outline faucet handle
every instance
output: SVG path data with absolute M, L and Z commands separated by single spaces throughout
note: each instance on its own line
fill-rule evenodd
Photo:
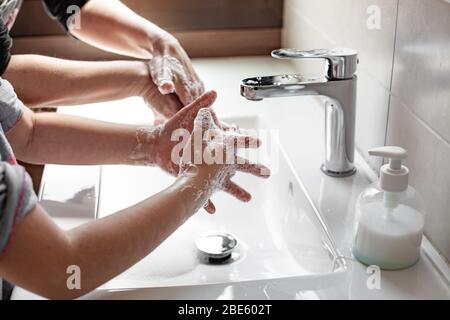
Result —
M 272 57 L 280 59 L 325 59 L 328 63 L 327 76 L 330 80 L 339 79 L 351 79 L 356 71 L 359 60 L 357 56 L 357 51 L 352 49 L 344 49 L 338 48 L 336 49 L 318 49 L 306 51 L 295 49 L 278 49 L 271 52 Z

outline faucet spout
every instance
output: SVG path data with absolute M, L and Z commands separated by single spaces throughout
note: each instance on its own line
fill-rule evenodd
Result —
M 241 86 L 241 95 L 249 100 L 255 101 L 259 101 L 266 98 L 283 97 L 307 95 L 318 95 L 320 87 L 328 81 L 326 78 L 312 77 L 307 78 L 297 74 L 287 74 L 285 75 L 280 75 L 260 77 L 248 78 L 243 80 Z
M 268 98 L 314 95 L 319 95 L 327 97 L 325 104 L 325 159 L 321 169 L 327 176 L 342 177 L 353 175 L 356 171 L 354 164 L 356 100 L 357 75 L 349 74 L 349 70 L 356 71 L 357 60 L 356 53 L 352 50 L 319 50 L 309 51 L 304 54 L 300 51 L 289 49 L 288 53 L 295 54 L 297 58 L 305 57 L 310 58 L 313 52 L 315 58 L 324 58 L 319 53 L 327 54 L 326 59 L 339 62 L 339 70 L 344 70 L 339 73 L 346 77 L 331 77 L 329 72 L 324 77 L 306 77 L 296 74 L 292 74 L 258 77 L 244 79 L 241 84 L 241 95 L 249 100 L 258 101 Z M 339 53 L 347 53 L 352 56 L 340 59 Z M 336 68 L 328 62 L 330 69 Z M 344 62 L 349 61 L 351 68 Z M 280 49 L 274 52 L 285 52 Z

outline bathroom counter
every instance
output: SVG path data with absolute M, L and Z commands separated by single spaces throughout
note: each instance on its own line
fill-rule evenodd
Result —
M 450 299 L 450 272 L 449 267 L 426 238 L 423 240 L 421 258 L 417 264 L 407 269 L 398 271 L 381 271 L 379 279 L 371 269 L 352 259 L 351 250 L 354 222 L 354 203 L 360 192 L 377 177 L 357 152 L 356 158 L 357 172 L 354 176 L 345 178 L 332 178 L 324 175 L 319 169 L 323 159 L 324 123 L 324 111 L 319 97 L 301 97 L 269 99 L 259 102 L 247 101 L 239 95 L 239 85 L 241 80 L 248 77 L 295 72 L 289 61 L 274 60 L 269 57 L 247 57 L 245 58 L 224 58 L 195 60 L 195 65 L 207 88 L 212 88 L 218 91 L 218 99 L 214 107 L 219 117 L 259 115 L 269 123 L 271 129 L 277 131 L 281 145 L 285 148 L 297 174 L 305 186 L 314 204 L 324 219 L 328 228 L 334 239 L 336 247 L 348 263 L 345 280 L 338 283 L 331 289 L 322 289 L 294 292 L 291 296 L 287 294 L 283 298 L 328 299 Z M 137 97 L 124 100 L 87 106 L 60 108 L 60 112 L 117 122 L 134 123 L 147 123 L 151 120 L 152 114 Z M 91 170 L 85 181 L 80 181 L 80 172 L 73 174 L 80 185 L 90 185 L 89 191 L 95 194 L 100 188 L 97 172 L 100 167 L 79 167 L 75 170 Z M 76 220 L 59 217 L 54 218 L 60 226 L 67 229 L 95 218 L 89 216 L 89 212 L 94 211 L 98 203 L 93 202 L 86 204 L 86 217 Z M 148 295 L 145 290 L 131 297 L 137 298 L 181 297 L 167 289 L 160 289 L 164 294 L 158 296 L 154 290 Z M 57 185 L 58 178 L 65 172 L 58 173 L 53 169 L 45 171 L 43 180 Z M 12 299 L 34 299 L 38 297 L 20 288 L 15 288 Z M 245 295 L 240 298 L 260 298 L 262 288 L 249 285 Z M 195 287 L 184 288 L 184 293 L 191 298 L 202 297 Z M 210 290 L 220 290 L 226 288 L 220 286 Z M 272 296 L 265 294 L 265 298 Z

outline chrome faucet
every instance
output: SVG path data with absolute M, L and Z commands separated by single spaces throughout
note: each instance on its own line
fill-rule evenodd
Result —
M 325 59 L 327 63 L 326 76 L 316 77 L 306 77 L 294 74 L 248 78 L 243 80 L 241 84 L 241 95 L 250 100 L 259 101 L 265 98 L 312 95 L 321 95 L 327 97 L 325 105 L 325 160 L 320 169 L 327 175 L 335 177 L 343 177 L 353 175 L 356 171 L 354 164 L 356 96 L 357 78 L 355 74 L 358 62 L 357 51 L 350 49 L 322 49 L 307 51 L 302 51 L 294 49 L 280 49 L 272 51 L 272 57 L 282 59 Z

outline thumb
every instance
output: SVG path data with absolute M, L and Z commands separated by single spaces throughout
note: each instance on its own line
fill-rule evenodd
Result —
M 160 79 L 162 78 L 158 79 L 158 86 L 159 92 L 163 95 L 165 95 L 173 93 L 175 90 L 175 86 L 172 80 L 170 79 Z
M 206 108 L 210 108 L 216 100 L 217 94 L 215 91 L 208 91 L 202 95 L 190 104 L 185 107 L 178 112 L 172 119 L 175 123 L 179 124 L 184 128 L 190 131 L 192 131 L 193 126 L 192 125 L 200 109 Z

